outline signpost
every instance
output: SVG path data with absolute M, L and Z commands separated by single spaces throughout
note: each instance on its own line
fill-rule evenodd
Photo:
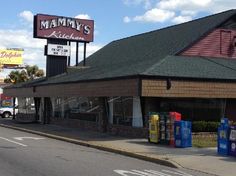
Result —
M 86 44 L 94 40 L 94 21 L 92 20 L 67 17 L 51 15 L 42 14 L 38 14 L 34 16 L 34 30 L 33 34 L 34 38 L 47 39 L 47 45 L 45 48 L 45 53 L 47 57 L 46 68 L 46 77 L 54 76 L 66 72 L 67 66 L 70 66 L 71 57 L 70 56 L 70 51 L 71 53 L 70 46 L 71 42 L 76 42 L 76 66 L 80 65 L 79 64 L 79 43 L 84 43 L 84 49 L 83 66 L 87 65 L 86 64 Z M 69 46 L 67 45 L 69 41 Z
M 71 62 L 70 54 L 71 50 L 70 49 L 71 42 L 76 42 L 76 66 L 80 65 L 79 64 L 79 53 L 78 49 L 79 47 L 79 43 L 84 43 L 84 57 L 83 66 L 85 66 L 86 56 L 86 44 L 93 41 L 94 35 L 94 21 L 92 20 L 82 19 L 67 17 L 58 16 L 52 15 L 38 14 L 34 16 L 34 30 L 33 34 L 34 38 L 38 38 L 47 39 L 47 46 L 45 47 L 46 61 L 46 78 L 54 76 L 67 72 L 67 66 L 70 66 L 70 60 Z M 50 111 L 51 113 L 50 98 L 45 96 L 44 101 L 44 118 L 43 123 L 50 123 Z
M 66 45 L 49 44 L 48 44 L 47 47 L 46 51 L 47 50 L 46 54 L 48 55 L 55 56 L 70 56 L 70 46 Z

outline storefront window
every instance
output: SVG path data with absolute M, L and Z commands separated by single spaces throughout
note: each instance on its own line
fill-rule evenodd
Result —
M 101 107 L 100 103 L 99 98 L 89 97 L 73 97 L 63 98 L 59 97 L 57 98 L 53 98 L 51 99 L 53 107 L 53 117 L 68 118 L 97 122 L 98 120 L 98 116 L 101 111 L 100 109 Z
M 221 99 L 161 99 L 160 102 L 160 110 L 158 111 L 176 111 L 181 113 L 183 118 L 183 119 L 188 120 L 196 121 L 200 120 L 211 121 L 219 121 L 222 116 L 223 116 L 225 109 L 225 101 Z
M 113 124 L 121 125 L 132 126 L 133 112 L 133 97 L 114 97 L 109 100 L 111 102 L 112 100 L 113 104 Z
M 35 111 L 34 98 L 30 97 L 32 98 L 18 98 L 18 113 L 25 114 L 35 114 Z

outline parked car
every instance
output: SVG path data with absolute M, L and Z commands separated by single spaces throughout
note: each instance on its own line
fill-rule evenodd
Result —
M 0 116 L 3 118 L 8 118 L 13 115 L 13 107 L 0 107 Z M 15 114 L 19 113 L 18 112 L 18 108 L 15 108 Z

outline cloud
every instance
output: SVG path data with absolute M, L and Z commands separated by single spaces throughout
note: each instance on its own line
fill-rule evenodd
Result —
M 44 49 L 42 48 L 38 48 L 33 50 L 29 48 L 25 48 L 24 50 L 23 59 L 23 63 L 29 65 L 38 65 L 40 69 L 45 69 L 46 65 L 46 57 L 44 55 Z
M 192 20 L 192 17 L 190 16 L 177 16 L 173 18 L 172 21 L 172 22 L 177 24 L 187 22 Z
M 161 0 L 157 3 L 156 7 L 162 9 L 177 11 L 183 12 L 184 11 L 191 11 L 196 14 L 200 12 L 216 13 L 219 12 L 231 9 L 236 8 L 235 0 Z
M 181 15 L 186 16 L 192 16 L 192 17 L 196 15 L 198 13 L 196 11 L 188 10 L 182 10 L 181 13 Z
M 36 48 L 40 48 L 46 43 L 45 41 L 47 40 L 38 39 L 34 39 L 33 36 L 32 32 L 31 32 L 27 30 L 16 30 L 8 29 L 10 30 L 0 29 L 0 47 L 13 48 L 32 48 L 32 49 Z
M 211 4 L 213 0 L 162 0 L 157 3 L 157 7 L 161 9 L 172 10 L 194 10 L 206 7 L 210 4 Z
M 97 44 L 89 43 L 88 45 L 87 43 L 86 53 L 86 57 L 90 57 L 89 56 L 97 51 L 103 47 L 103 45 L 101 44 Z M 74 43 L 72 43 L 71 46 L 71 66 L 74 65 L 75 65 L 76 51 L 76 47 Z M 83 44 L 80 44 L 79 47 L 79 62 L 82 61 L 84 56 L 83 55 Z
M 19 16 L 20 17 L 24 20 L 29 23 L 33 23 L 33 13 L 30 11 L 24 11 L 20 13 Z
M 153 22 L 151 23 L 158 22 L 163 22 L 172 18 L 176 15 L 175 14 L 174 12 L 160 9 L 155 8 L 150 10 L 149 10 L 144 14 L 140 16 L 135 16 L 132 20 L 132 21 L 145 22 Z
M 236 5 L 235 0 L 213 0 L 206 10 L 212 13 L 216 13 L 231 9 L 236 9 Z
M 46 43 L 45 40 L 40 39 L 34 39 L 33 37 L 32 30 L 31 32 L 27 30 L 22 30 L 4 29 L 0 29 L 0 36 L 1 40 L 0 47 L 13 48 L 32 48 L 32 49 L 36 48 L 40 48 Z
M 30 64 L 36 64 L 40 67 L 45 67 L 45 58 L 43 52 L 44 54 L 44 45 L 46 44 L 46 40 L 42 39 L 37 39 L 33 38 L 33 36 L 32 32 L 29 31 L 25 29 L 26 30 L 17 30 L 7 29 L 5 30 L 1 29 L 0 32 L 1 43 L 0 44 L 0 48 L 20 48 L 24 49 L 23 59 L 23 63 Z
M 20 13 L 19 12 L 18 17 L 22 22 L 20 27 L 17 29 L 12 28 L 8 29 L 0 29 L 0 40 L 1 38 L 0 47 L 1 49 L 8 48 L 20 48 L 24 49 L 23 58 L 23 62 L 24 64 L 35 65 L 35 64 L 39 66 L 39 68 L 46 70 L 46 57 L 44 54 L 44 47 L 46 44 L 46 39 L 39 39 L 33 38 L 33 32 L 32 28 L 28 28 L 29 23 L 32 27 L 33 25 L 33 13 L 29 11 L 24 11 Z M 93 43 L 91 44 L 87 44 L 87 51 L 86 55 L 87 57 L 103 47 L 103 45 L 101 44 L 97 44 Z M 75 62 L 75 45 L 72 41 L 72 50 L 71 63 Z M 85 19 L 90 19 L 90 16 L 87 14 L 80 14 L 76 16 L 76 18 Z M 83 47 L 81 46 L 79 50 L 79 57 L 81 61 L 83 57 Z M 3 70 L 5 71 L 1 72 L 0 76 L 6 76 L 9 72 L 8 68 Z M 96 35 L 96 30 L 95 33 Z
M 166 22 L 179 23 L 188 21 L 193 19 L 203 12 L 207 14 L 217 13 L 223 11 L 236 8 L 236 5 L 235 0 L 155 0 L 156 4 L 155 4 L 150 1 L 149 0 L 149 4 L 151 4 L 151 7 L 142 14 L 144 15 L 140 15 L 133 17 L 125 16 L 126 20 L 124 18 L 123 20 L 125 23 L 130 22 L 137 22 L 141 21 L 153 23 Z M 145 2 L 141 0 L 124 0 L 122 1 L 126 4 L 130 4 L 143 5 L 141 4 Z M 159 17 L 159 21 L 157 18 L 155 17 Z
M 131 22 L 131 19 L 127 16 L 126 15 L 123 19 L 124 22 L 127 23 Z
M 46 58 L 44 55 L 44 47 L 46 44 L 46 40 L 44 39 L 37 39 L 33 38 L 32 30 L 30 33 L 30 31 L 26 29 L 22 30 L 14 30 L 10 29 L 6 30 L 4 29 L 0 29 L 0 37 L 1 39 L 0 48 L 22 48 L 24 49 L 23 58 L 23 62 L 24 64 L 35 65 L 35 64 L 39 66 L 40 68 L 45 70 L 46 66 Z M 87 53 L 86 55 L 88 56 L 100 49 L 104 45 L 100 44 L 96 44 L 92 43 L 94 44 L 88 44 L 87 47 Z M 75 47 L 76 46 L 72 45 L 72 59 L 71 57 L 72 64 L 75 60 Z M 80 61 L 83 57 L 83 47 L 81 46 L 79 51 L 80 55 Z M 9 70 L 4 70 L 4 74 L 3 72 L 2 75 L 7 75 L 8 71 Z
M 76 16 L 75 17 L 75 18 L 82 19 L 91 19 L 89 15 L 87 14 L 80 14 Z
M 82 19 L 92 20 L 91 19 L 91 17 L 87 14 L 80 14 L 76 16 L 75 17 L 75 18 Z M 95 36 L 99 35 L 99 30 L 98 32 L 97 27 L 94 23 L 94 34 Z
M 123 0 L 123 3 L 128 6 L 133 5 L 145 5 L 143 6 L 145 9 L 149 9 L 150 8 L 152 4 L 152 0 Z

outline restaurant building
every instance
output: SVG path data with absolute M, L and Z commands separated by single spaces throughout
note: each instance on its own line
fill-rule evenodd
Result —
M 4 95 L 18 97 L 19 101 L 23 102 L 19 109 L 18 117 L 31 117 L 42 123 L 53 123 L 121 135 L 132 136 L 147 136 L 148 112 L 175 111 L 181 113 L 183 119 L 195 121 L 199 120 L 218 121 L 222 117 L 226 117 L 236 121 L 236 9 L 227 11 L 184 23 L 133 36 L 111 42 L 107 45 L 86 59 L 86 66 L 68 67 L 65 72 L 54 76 L 42 78 L 28 82 L 10 86 L 4 89 Z M 30 101 L 35 102 L 35 111 L 29 111 L 23 110 L 29 108 Z

